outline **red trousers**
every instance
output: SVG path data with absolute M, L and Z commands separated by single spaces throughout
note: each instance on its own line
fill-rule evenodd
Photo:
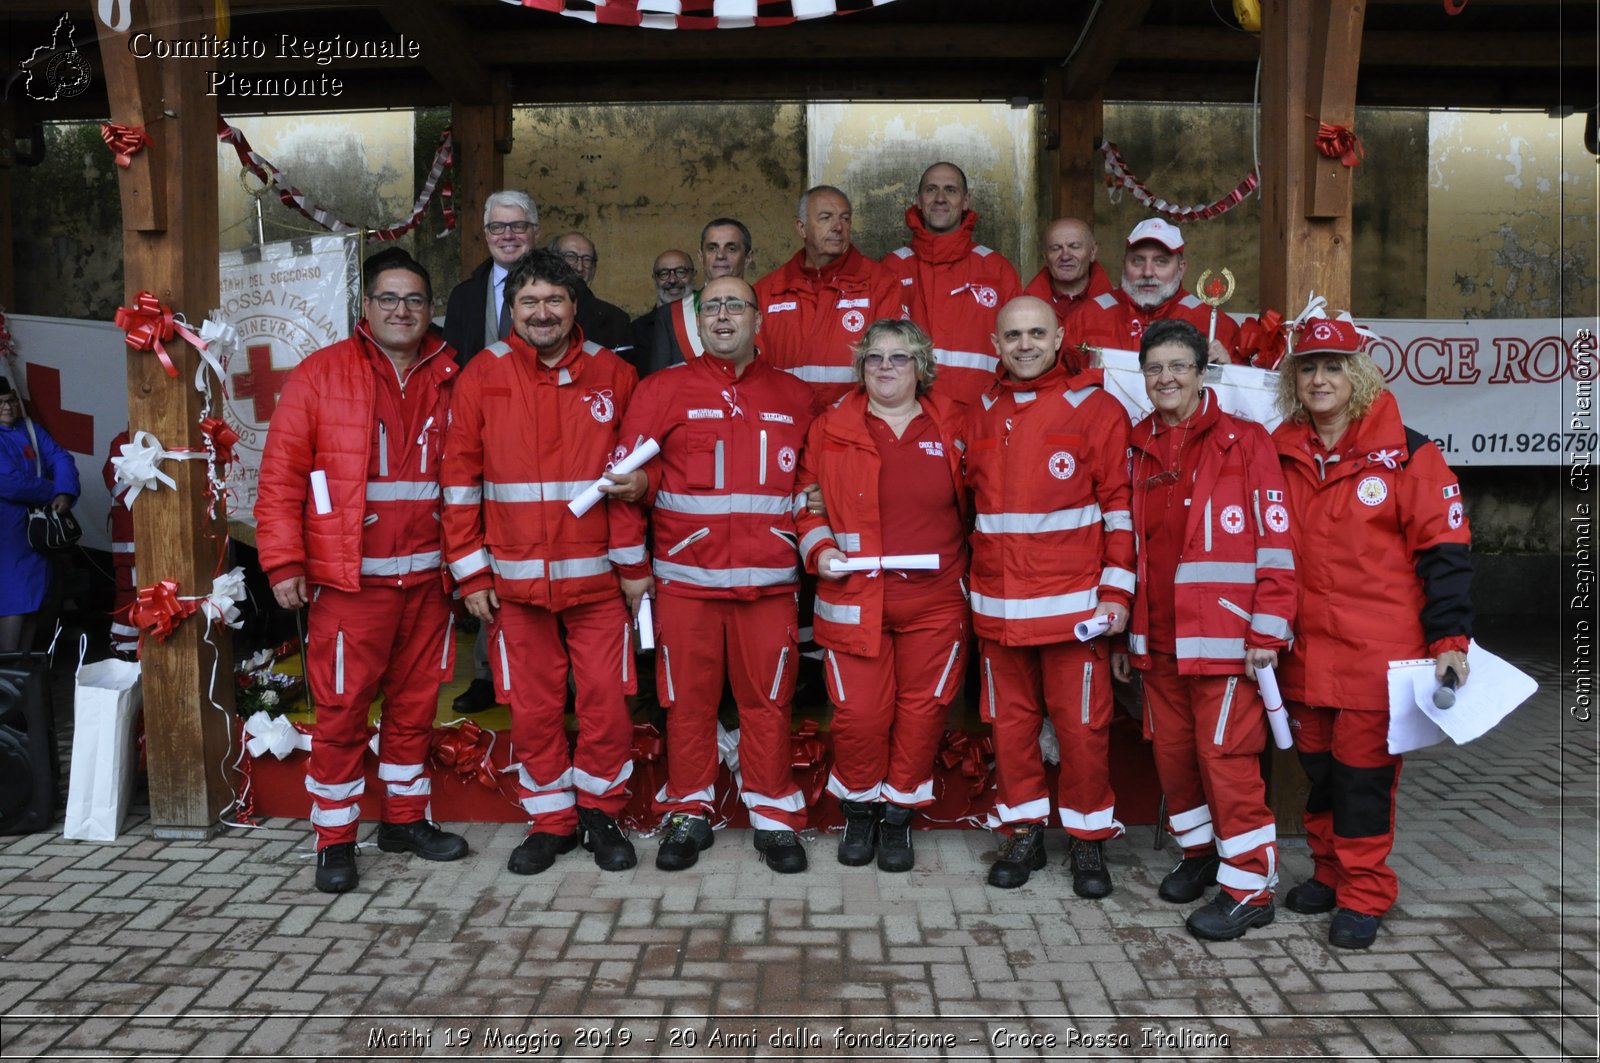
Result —
M 1237 901 L 1263 903 L 1271 898 L 1277 882 L 1276 822 L 1265 802 L 1265 785 L 1260 772 L 1260 754 L 1265 747 L 1267 731 L 1265 711 L 1256 683 L 1244 676 L 1182 676 L 1174 656 L 1154 652 L 1151 667 L 1143 673 L 1147 726 L 1151 735 L 1158 777 L 1168 805 L 1168 828 L 1187 856 L 1208 855 L 1214 848 L 1221 861 L 1217 882 Z
M 454 672 L 453 623 L 448 598 L 437 580 L 407 588 L 365 587 L 353 593 L 322 586 L 314 587 L 306 640 L 307 681 L 316 705 L 316 722 L 305 785 L 312 796 L 312 820 L 319 847 L 355 841 L 365 783 L 364 756 L 370 707 L 380 691 L 384 697 L 379 735 L 379 779 L 385 784 L 380 819 L 389 822 L 412 822 L 426 817 L 431 784 L 426 765 L 441 684 Z
M 1306 808 L 1305 827 L 1314 862 L 1314 878 L 1336 889 L 1338 906 L 1364 914 L 1382 915 L 1393 905 L 1398 893 L 1398 876 L 1386 864 L 1394 839 L 1394 797 L 1403 758 L 1387 752 L 1389 717 L 1387 710 L 1359 710 L 1309 706 L 1290 702 L 1288 707 L 1301 762 L 1311 782 Z
M 1125 827 L 1114 816 L 1114 796 L 1109 781 L 1109 730 L 1113 708 L 1105 640 L 1056 643 L 1042 646 L 1010 647 L 980 638 L 982 702 L 992 726 L 995 746 L 998 795 L 991 824 L 1007 832 L 1016 826 L 1047 821 L 1050 806 L 1039 743 L 1046 710 L 1058 737 L 1061 755 L 1057 800 L 1061 821 L 1070 836 L 1088 841 L 1121 836 Z
M 834 711 L 831 729 L 834 741 L 834 762 L 827 788 L 842 800 L 891 803 L 908 807 L 928 806 L 934 799 L 932 766 L 943 731 L 947 708 L 962 683 L 968 607 L 958 584 L 952 584 L 942 597 L 885 601 L 882 640 L 879 655 L 867 657 L 826 650 L 824 676 Z
M 513 756 L 519 765 L 517 783 L 519 800 L 530 818 L 530 831 L 570 836 L 577 828 L 577 806 L 596 808 L 615 818 L 629 798 L 626 783 L 632 773 L 632 725 L 623 695 L 634 688 L 631 628 L 621 595 L 556 612 L 524 603 L 503 601 L 489 632 L 488 657 L 500 696 L 511 705 Z M 569 663 L 576 682 L 577 748 L 570 754 L 564 720 Z
M 747 601 L 694 598 L 661 592 L 655 600 L 657 631 L 657 696 L 667 709 L 667 784 L 655 795 L 658 812 L 708 816 L 714 805 L 718 763 L 717 712 L 726 675 L 739 710 L 738 778 L 752 828 L 768 830 L 801 830 L 807 823 L 806 799 L 793 780 L 790 723 L 798 653 L 796 597 L 783 593 Z

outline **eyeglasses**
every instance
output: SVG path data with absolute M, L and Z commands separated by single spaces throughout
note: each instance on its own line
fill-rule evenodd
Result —
M 512 222 L 500 221 L 493 221 L 485 224 L 485 231 L 492 235 L 500 235 L 508 231 L 518 235 L 526 234 L 533 229 L 535 223 L 528 221 L 516 221 Z
M 565 251 L 560 254 L 570 265 L 577 266 L 587 267 L 595 265 L 598 261 L 598 255 L 583 255 L 575 251 Z
M 703 316 L 718 316 L 724 313 L 731 317 L 743 315 L 752 305 L 747 301 L 737 298 L 728 297 L 708 300 L 701 303 L 700 312 Z
M 394 293 L 384 293 L 376 295 L 370 295 L 366 297 L 377 303 L 383 310 L 390 311 L 395 310 L 402 301 L 408 309 L 414 311 L 421 311 L 429 305 L 428 298 L 420 294 L 410 294 L 403 297 Z
M 1154 363 L 1143 366 L 1141 371 L 1146 378 L 1153 379 L 1159 378 L 1164 373 L 1170 372 L 1173 377 L 1181 379 L 1193 374 L 1198 367 L 1190 361 L 1184 363 Z
M 0 396 L 0 406 L 8 405 L 20 408 L 22 404 L 20 398 L 14 395 L 8 395 L 4 396 Z
M 691 266 L 655 269 L 652 276 L 659 281 L 671 279 L 687 279 L 693 275 L 695 269 Z
M 904 352 L 895 352 L 888 354 L 873 351 L 866 354 L 863 358 L 863 366 L 869 369 L 879 369 L 886 363 L 894 369 L 902 369 L 913 361 L 913 356 Z

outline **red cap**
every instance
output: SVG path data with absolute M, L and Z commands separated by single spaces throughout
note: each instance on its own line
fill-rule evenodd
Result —
M 1184 246 L 1184 240 L 1178 227 L 1161 218 L 1152 218 L 1139 223 L 1129 234 L 1126 245 L 1131 248 L 1138 243 L 1149 240 L 1156 242 L 1173 252 L 1181 251 Z
M 1351 355 L 1363 352 L 1367 339 L 1359 330 L 1353 320 L 1330 318 L 1314 317 L 1304 321 L 1296 331 L 1290 354 L 1298 356 L 1317 354 Z

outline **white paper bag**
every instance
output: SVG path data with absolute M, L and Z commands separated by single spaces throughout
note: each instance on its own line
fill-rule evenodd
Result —
M 75 719 L 64 838 L 93 841 L 115 841 L 128 809 L 137 762 L 133 729 L 143 704 L 139 664 L 112 658 L 79 667 L 75 684 Z

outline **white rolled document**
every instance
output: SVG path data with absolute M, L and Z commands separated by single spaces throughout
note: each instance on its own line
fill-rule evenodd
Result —
M 314 512 L 319 515 L 325 515 L 332 512 L 331 499 L 325 470 L 318 469 L 311 471 L 309 476 L 313 499 Z
M 1111 624 L 1111 617 L 1107 614 L 1102 614 L 1077 623 L 1074 628 L 1074 633 L 1079 642 L 1087 642 L 1107 632 Z
M 1275 745 L 1281 749 L 1289 749 L 1293 747 L 1293 740 L 1288 718 L 1276 680 L 1274 667 L 1270 666 L 1256 667 L 1256 678 L 1266 710 Z
M 640 598 L 635 622 L 639 635 L 641 650 L 655 649 L 653 630 L 653 613 L 652 600 L 647 594 Z
M 621 475 L 625 475 L 637 470 L 660 452 L 659 444 L 652 438 L 644 441 L 629 454 L 614 465 L 609 471 Z M 602 476 L 567 504 L 569 509 L 575 516 L 582 516 L 604 497 L 600 490 L 601 486 L 611 483 L 608 477 Z
M 831 560 L 832 572 L 876 571 L 882 569 L 909 570 L 937 570 L 939 566 L 939 554 L 917 554 L 915 555 L 893 555 L 848 557 L 843 559 L 835 558 Z

